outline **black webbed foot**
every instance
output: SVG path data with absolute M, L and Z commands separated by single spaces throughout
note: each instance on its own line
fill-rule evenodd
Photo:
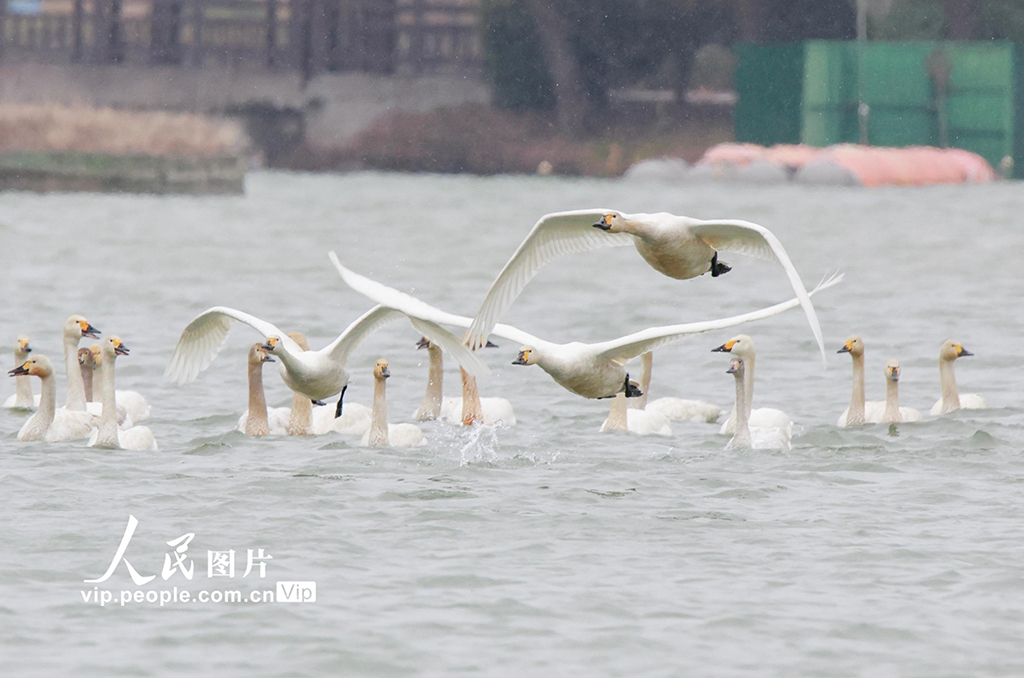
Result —
M 627 398 L 641 397 L 643 394 L 636 384 L 630 381 L 628 373 L 625 379 L 625 386 L 624 390 Z
M 347 383 L 342 390 L 336 407 L 336 411 L 335 418 L 340 418 L 342 415 L 343 400 L 345 393 L 347 389 Z
M 327 404 L 324 400 L 319 400 L 311 399 L 312 404 L 315 406 L 326 406 Z
M 716 251 L 712 258 L 710 270 L 712 277 L 717 277 L 731 271 L 731 267 L 723 262 L 718 262 L 718 254 Z

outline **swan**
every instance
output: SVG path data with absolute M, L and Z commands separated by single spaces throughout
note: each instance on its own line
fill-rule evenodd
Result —
M 718 251 L 730 251 L 778 262 L 782 266 L 805 313 L 820 350 L 823 364 L 825 360 L 824 344 L 818 320 L 809 295 L 782 244 L 770 230 L 755 223 L 738 220 L 701 220 L 666 213 L 646 214 L 628 214 L 606 209 L 589 209 L 549 214 L 541 217 L 496 278 L 480 307 L 469 331 L 469 346 L 474 349 L 482 347 L 498 320 L 543 265 L 558 255 L 592 250 L 604 247 L 634 245 L 642 258 L 658 272 L 675 279 L 689 279 L 710 272 L 715 278 L 731 268 L 718 260 Z
M 898 361 L 891 360 L 886 363 L 885 369 L 886 381 L 886 395 L 885 408 L 880 423 L 886 424 L 906 422 L 919 422 L 924 420 L 919 410 L 907 407 L 900 407 L 899 402 L 898 384 L 901 374 L 901 369 Z
M 158 451 L 157 442 L 151 430 L 144 426 L 135 426 L 119 430 L 117 423 L 115 392 L 115 360 L 118 355 L 129 355 L 129 350 L 118 336 L 111 335 L 102 342 L 101 361 L 98 367 L 103 410 L 98 427 L 92 433 L 88 446 L 109 449 L 121 449 L 141 451 Z
M 251 437 L 259 437 L 267 435 L 286 435 L 291 413 L 290 408 L 267 408 L 262 377 L 262 363 L 275 362 L 260 342 L 250 346 L 247 357 L 248 379 L 248 408 L 241 416 L 236 426 L 237 430 Z M 299 397 L 307 402 L 310 400 Z
M 837 427 L 845 427 L 861 425 L 868 423 L 880 423 L 886 406 L 885 402 L 877 401 L 865 401 L 864 343 L 859 335 L 851 335 L 836 353 L 847 353 L 851 356 L 853 370 L 851 404 L 840 416 L 837 422 Z
M 942 396 L 931 409 L 930 414 L 936 416 L 949 413 L 958 409 L 986 409 L 988 405 L 984 398 L 976 394 L 959 394 L 954 373 L 953 362 L 961 357 L 974 356 L 961 345 L 951 340 L 946 340 L 940 348 L 939 361 L 940 380 Z
M 396 306 L 378 305 L 356 320 L 329 345 L 317 351 L 303 351 L 297 343 L 274 325 L 244 312 L 225 307 L 213 307 L 195 317 L 183 331 L 165 373 L 166 377 L 179 384 L 190 382 L 206 369 L 221 350 L 233 322 L 242 322 L 254 328 L 265 337 L 265 346 L 270 353 L 281 360 L 280 373 L 287 386 L 296 392 L 317 402 L 340 394 L 335 411 L 335 417 L 341 417 L 343 400 L 348 381 L 346 365 L 351 353 L 364 338 L 389 321 L 405 316 L 422 335 L 429 337 L 451 353 L 473 374 L 487 374 L 488 367 L 448 331 L 426 318 L 417 315 L 414 298 L 406 297 L 392 302 Z
M 116 390 L 115 394 L 116 398 L 119 425 L 123 428 L 132 426 L 132 422 L 137 422 L 150 418 L 151 409 L 145 397 L 135 391 Z M 82 371 L 87 403 L 93 402 L 92 387 L 92 372 L 84 366 L 88 362 L 91 370 L 102 362 L 101 349 L 100 344 L 92 344 L 86 349 L 79 349 L 79 361 L 82 366 Z M 98 416 L 99 412 L 95 411 L 87 404 L 87 409 Z M 92 353 L 91 357 L 85 355 L 86 350 Z
M 768 449 L 791 450 L 791 433 L 792 425 L 788 418 L 780 412 L 786 420 L 779 419 L 774 425 L 752 426 L 750 422 L 751 404 L 747 391 L 746 368 L 747 358 L 735 358 L 730 361 L 730 366 L 727 372 L 735 376 L 736 400 L 733 411 L 737 413 L 733 436 L 727 444 L 725 449 Z
M 703 423 L 715 423 L 720 416 L 721 408 L 701 400 L 684 399 L 676 397 L 664 397 L 648 402 L 649 390 L 651 380 L 653 361 L 653 352 L 646 352 L 641 357 L 641 373 L 639 381 L 639 387 L 642 392 L 641 396 L 629 400 L 629 407 L 658 413 L 667 417 L 669 421 L 677 421 Z
M 668 418 L 660 413 L 637 408 L 628 408 L 626 395 L 623 391 L 612 397 L 609 415 L 599 429 L 599 432 L 618 431 L 625 431 L 643 436 L 651 435 L 666 436 L 671 436 L 672 432 Z
M 39 407 L 40 395 L 33 396 L 30 378 L 27 374 L 15 377 L 16 393 L 7 398 L 2 407 L 9 409 L 18 409 L 29 410 Z M 14 352 L 15 369 L 24 364 L 32 350 L 28 336 L 19 335 L 16 341 Z
M 377 447 L 411 447 L 427 444 L 423 433 L 417 426 L 408 423 L 394 424 L 388 424 L 387 419 L 386 392 L 386 381 L 390 376 L 387 359 L 380 359 L 376 361 L 373 373 L 375 382 L 371 425 L 362 438 L 360 444 L 364 446 Z
M 8 376 L 35 376 L 41 379 L 41 394 L 40 403 L 37 410 L 24 424 L 19 431 L 17 439 L 24 442 L 45 440 L 50 442 L 89 436 L 87 432 L 81 436 L 81 429 L 91 427 L 92 417 L 84 412 L 70 411 L 58 421 L 55 416 L 56 412 L 56 383 L 51 362 L 44 354 L 28 358 L 22 365 L 8 372 Z
M 99 344 L 93 344 L 88 348 L 78 349 L 78 358 L 86 401 L 86 411 L 98 419 L 102 413 L 102 403 L 94 401 L 93 380 L 95 370 L 102 362 L 101 348 Z M 130 428 L 133 424 L 133 420 L 129 415 L 126 409 L 118 403 L 116 409 L 118 426 L 122 428 Z
M 428 381 L 423 401 L 418 409 L 413 413 L 413 418 L 421 421 L 440 420 L 446 423 L 468 425 L 481 422 L 489 426 L 499 425 L 516 426 L 516 420 L 512 404 L 506 399 L 498 397 L 480 397 L 475 377 L 460 369 L 463 389 L 463 396 L 442 398 L 443 388 L 443 357 L 441 349 L 424 336 L 417 344 L 418 349 L 427 348 L 429 357 Z M 489 343 L 489 347 L 496 347 Z
M 100 331 L 92 326 L 85 318 L 79 315 L 71 315 L 64 324 L 62 335 L 67 383 L 67 398 L 65 409 L 79 411 L 87 410 L 84 383 L 78 356 L 78 344 L 83 337 L 99 339 Z
M 772 445 L 774 449 L 790 449 L 790 441 L 792 433 L 792 423 L 788 415 L 778 409 L 770 408 L 759 408 L 753 411 L 752 404 L 756 352 L 752 338 L 747 335 L 738 335 L 711 351 L 731 353 L 741 361 L 739 374 L 742 381 L 746 422 L 752 431 L 757 431 L 764 444 Z M 721 435 L 735 435 L 737 422 L 738 410 L 735 406 L 730 416 L 720 429 Z
M 370 408 L 358 403 L 348 402 L 341 417 L 336 418 L 334 409 L 328 406 L 314 406 L 308 398 L 295 393 L 286 429 L 288 435 L 298 436 L 303 435 L 322 435 L 334 432 L 349 435 L 361 436 L 370 427 Z M 298 332 L 291 332 L 287 334 L 305 351 L 310 350 L 306 336 Z
M 499 324 L 494 327 L 494 334 L 522 344 L 515 365 L 538 365 L 561 386 L 575 394 L 587 398 L 609 398 L 624 390 L 628 398 L 642 394 L 630 381 L 624 365 L 628 360 L 689 335 L 720 329 L 772 316 L 801 304 L 798 298 L 763 309 L 723 319 L 662 327 L 654 327 L 609 341 L 592 344 L 577 342 L 561 344 L 545 341 L 509 325 Z M 378 303 L 403 303 L 417 308 L 422 315 L 436 322 L 461 327 L 470 327 L 472 319 L 444 312 L 425 303 L 349 270 L 332 257 L 332 261 L 346 284 Z M 812 294 L 841 282 L 842 274 L 837 274 L 817 285 Z

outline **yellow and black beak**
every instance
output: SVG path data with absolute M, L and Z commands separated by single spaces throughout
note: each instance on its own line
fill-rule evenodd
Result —
M 33 349 L 28 342 L 22 341 L 24 342 L 19 342 L 20 348 L 22 352 L 27 353 L 31 353 Z
M 278 340 L 277 338 L 270 338 L 260 347 L 265 350 L 270 351 L 274 351 Z
M 963 346 L 959 346 L 957 356 L 960 357 L 970 357 L 974 355 L 974 354 L 966 350 Z
M 851 352 L 851 343 L 847 342 L 843 347 L 836 352 L 838 353 L 847 353 Z
M 386 379 L 390 377 L 390 372 L 388 366 L 387 367 L 386 365 L 381 367 L 380 372 L 382 377 Z
M 889 372 L 889 378 L 891 381 L 898 382 L 900 378 L 900 368 L 894 366 Z
M 422 349 L 430 347 L 430 341 L 426 337 L 422 337 L 416 344 L 417 349 Z
M 88 321 L 79 321 L 82 336 L 91 338 L 98 339 L 101 332 L 97 329 L 92 326 Z
M 737 342 L 735 340 L 731 340 L 716 348 L 712 349 L 712 352 L 724 352 L 729 353 Z
M 514 365 L 528 365 L 527 361 L 529 356 L 529 351 L 524 350 L 519 352 L 517 359 L 510 364 Z
M 116 355 L 122 355 L 126 356 L 129 355 L 130 351 L 121 341 L 114 342 L 114 351 Z
M 605 231 L 609 231 L 611 227 L 611 222 L 613 218 L 613 215 L 606 215 L 597 222 L 592 225 L 593 227 L 601 229 Z
M 8 376 L 17 376 L 28 375 L 29 373 L 27 366 L 30 364 L 27 362 L 18 367 L 8 372 Z

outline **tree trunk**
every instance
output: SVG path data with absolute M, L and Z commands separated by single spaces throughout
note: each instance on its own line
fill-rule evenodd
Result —
M 570 22 L 552 0 L 525 0 L 525 5 L 533 18 L 540 36 L 543 50 L 555 87 L 556 105 L 559 127 L 563 133 L 576 137 L 580 136 L 584 129 L 589 107 L 589 101 L 580 74 L 580 67 L 569 41 Z

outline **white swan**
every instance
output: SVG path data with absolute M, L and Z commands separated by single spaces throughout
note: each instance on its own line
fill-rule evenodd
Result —
M 741 372 L 746 421 L 752 432 L 756 432 L 763 445 L 769 445 L 774 449 L 789 449 L 792 432 L 792 423 L 788 415 L 776 408 L 764 408 L 752 409 L 754 375 L 756 359 L 756 352 L 752 338 L 747 335 L 738 335 L 711 352 L 726 352 L 732 354 L 741 361 Z M 739 409 L 735 406 L 730 416 L 720 429 L 720 435 L 735 435 Z
M 567 253 L 588 251 L 603 247 L 634 245 L 643 259 L 661 274 L 677 279 L 688 279 L 710 272 L 716 277 L 731 269 L 718 260 L 718 251 L 729 251 L 776 261 L 781 264 L 804 311 L 820 349 L 823 363 L 825 359 L 824 345 L 818 320 L 809 296 L 783 245 L 771 231 L 757 224 L 739 220 L 716 220 L 706 221 L 664 213 L 650 214 L 628 214 L 606 209 L 589 209 L 544 215 L 536 224 L 496 278 L 477 313 L 469 332 L 469 345 L 474 349 L 483 346 L 497 321 L 543 265 L 555 257 Z
M 25 423 L 19 431 L 17 439 L 24 442 L 44 440 L 50 442 L 85 437 L 89 436 L 87 430 L 83 436 L 81 430 L 91 428 L 92 416 L 85 412 L 73 411 L 68 412 L 58 421 L 56 417 L 56 382 L 51 361 L 45 355 L 37 355 L 26 360 L 22 365 L 8 372 L 9 376 L 35 376 L 41 379 L 41 399 L 37 410 Z
M 457 397 L 443 397 L 443 355 L 441 349 L 424 336 L 417 344 L 418 349 L 427 348 L 429 357 L 428 382 L 422 403 L 413 414 L 413 418 L 422 421 L 439 420 L 446 423 L 468 425 L 481 422 L 489 426 L 499 425 L 516 426 L 516 420 L 512 404 L 506 399 L 498 397 L 480 397 L 475 378 L 461 370 L 463 396 Z
M 360 444 L 364 446 L 377 447 L 409 447 L 422 445 L 426 443 L 423 432 L 416 426 L 408 423 L 394 424 L 388 424 L 386 401 L 386 381 L 390 376 L 387 359 L 380 359 L 376 361 L 373 374 L 375 382 L 371 425 L 362 438 Z
M 313 405 L 310 399 L 295 392 L 286 429 L 288 435 L 298 436 L 307 435 L 322 435 L 334 432 L 346 435 L 362 436 L 370 425 L 370 408 L 358 403 L 349 402 L 345 405 L 342 417 L 335 417 L 335 409 L 329 406 Z M 298 332 L 291 332 L 287 334 L 305 351 L 310 350 L 306 336 Z
M 98 420 L 102 413 L 102 403 L 94 401 L 93 382 L 96 369 L 102 362 L 101 348 L 99 344 L 93 344 L 88 348 L 78 349 L 78 357 L 86 401 L 86 410 Z M 118 404 L 116 408 L 118 427 L 127 428 L 133 426 L 133 420 L 128 414 L 125 408 Z
M 103 411 L 101 415 L 98 427 L 94 430 L 88 443 L 89 447 L 143 451 L 158 451 L 157 442 L 151 430 L 144 426 L 134 426 L 123 430 L 118 428 L 117 421 L 115 393 L 115 360 L 118 355 L 129 355 L 129 350 L 117 336 L 112 335 L 102 342 L 101 361 L 98 368 Z
M 5 400 L 3 407 L 7 409 L 16 409 L 29 410 L 39 407 L 40 395 L 33 396 L 30 377 L 26 374 L 15 377 L 16 392 Z M 32 350 L 28 336 L 18 335 L 14 349 L 14 363 L 15 368 L 24 364 Z
M 733 436 L 727 444 L 725 449 L 767 449 L 790 450 L 792 425 L 788 418 L 777 420 L 776 425 L 752 427 L 750 423 L 751 407 L 749 396 L 746 391 L 747 386 L 745 377 L 747 358 L 733 358 L 727 371 L 735 376 L 736 399 L 734 410 L 736 416 Z
M 255 343 L 250 347 L 247 357 L 248 387 L 248 408 L 240 417 L 235 429 L 251 437 L 259 437 L 269 435 L 286 435 L 291 413 L 290 408 L 267 408 L 262 377 L 262 367 L 264 362 L 275 362 L 260 343 Z M 310 401 L 300 396 L 306 403 Z
M 898 384 L 901 374 L 900 364 L 894 360 L 889 360 L 885 366 L 886 384 L 886 395 L 885 408 L 880 423 L 886 424 L 906 422 L 919 422 L 924 420 L 919 411 L 913 408 L 899 406 Z
M 676 421 L 702 423 L 715 423 L 721 414 L 721 408 L 705 401 L 672 397 L 664 397 L 648 402 L 653 363 L 653 352 L 647 352 L 641 356 L 641 372 L 639 382 L 639 387 L 642 392 L 641 396 L 629 400 L 629 407 L 656 413 L 663 415 L 670 421 Z
M 222 347 L 233 322 L 238 321 L 251 326 L 265 337 L 267 350 L 281 361 L 280 373 L 288 388 L 317 402 L 341 393 L 335 412 L 337 417 L 343 414 L 342 404 L 348 381 L 346 365 L 351 353 L 364 338 L 388 322 L 405 316 L 422 335 L 427 336 L 447 350 L 473 374 L 486 374 L 489 368 L 467 349 L 454 335 L 430 320 L 416 315 L 415 304 L 406 305 L 404 300 L 395 300 L 394 305 L 378 305 L 355 321 L 329 345 L 317 351 L 303 351 L 297 343 L 274 325 L 244 312 L 224 307 L 214 307 L 198 315 L 183 331 L 165 373 L 168 378 L 179 384 L 194 380 L 214 359 Z
M 626 393 L 620 392 L 611 399 L 609 415 L 599 428 L 599 432 L 618 431 L 625 431 L 643 436 L 651 435 L 666 436 L 672 436 L 672 431 L 667 417 L 659 413 L 642 409 L 628 407 Z
M 848 353 L 852 360 L 852 385 L 851 404 L 840 416 L 837 422 L 837 427 L 846 427 L 862 425 L 868 423 L 880 423 L 887 403 L 880 401 L 865 401 L 864 343 L 859 335 L 851 335 L 836 353 Z
M 593 344 L 576 343 L 560 344 L 545 341 L 509 325 L 499 324 L 494 327 L 493 333 L 524 345 L 513 365 L 538 365 L 559 384 L 571 392 L 586 398 L 607 398 L 625 390 L 628 398 L 640 395 L 639 389 L 631 385 L 624 365 L 628 360 L 689 335 L 725 328 L 775 315 L 801 304 L 797 298 L 761 310 L 718 320 L 651 328 L 609 341 Z M 403 303 L 416 306 L 420 313 L 436 322 L 461 327 L 470 327 L 472 319 L 444 312 L 405 294 L 357 274 L 343 266 L 333 256 L 332 260 L 346 284 L 378 303 Z M 843 278 L 838 273 L 817 286 L 811 294 L 835 285 Z
M 940 348 L 939 361 L 940 380 L 942 396 L 931 409 L 930 414 L 936 416 L 949 413 L 958 409 L 985 409 L 989 406 L 984 398 L 976 394 L 959 394 L 954 373 L 953 362 L 961 357 L 974 356 L 961 345 L 951 340 L 946 340 Z

